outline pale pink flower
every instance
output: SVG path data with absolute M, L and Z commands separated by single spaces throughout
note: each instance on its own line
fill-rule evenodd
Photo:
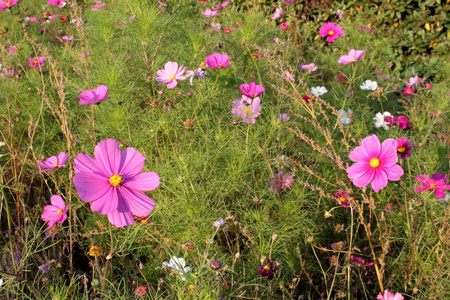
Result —
M 284 189 L 291 189 L 291 185 L 292 185 L 294 181 L 293 176 L 283 171 L 279 171 L 279 173 L 275 175 L 273 179 L 270 180 L 270 189 L 277 194 L 278 194 Z
M 299 68 L 305 71 L 308 71 L 308 74 L 312 74 L 311 73 L 316 71 L 318 68 L 314 63 L 310 63 L 310 64 L 299 65 Z
M 348 55 L 343 55 L 339 58 L 338 63 L 341 64 L 349 64 L 355 62 L 359 60 L 363 57 L 365 50 L 359 50 L 351 49 Z
M 349 155 L 350 159 L 356 163 L 347 168 L 348 177 L 353 180 L 353 184 L 358 187 L 365 187 L 370 183 L 374 191 L 377 192 L 384 188 L 387 184 L 388 180 L 395 181 L 399 180 L 403 173 L 403 169 L 397 164 L 398 160 L 397 153 L 397 143 L 395 139 L 386 139 L 381 145 L 379 139 L 376 135 L 366 137 L 362 141 L 362 145 L 355 148 Z
M 52 156 L 45 161 L 38 161 L 38 163 L 37 163 L 39 167 L 45 168 L 44 170 L 36 172 L 37 173 L 42 173 L 61 168 L 65 167 L 65 163 L 70 159 L 69 155 L 63 152 L 60 152 L 58 156 L 59 157 L 53 156 Z
M 221 24 L 219 23 L 215 23 L 213 22 L 210 24 L 212 29 L 215 30 L 215 31 L 220 30 L 221 26 Z
M 377 300 L 404 300 L 404 297 L 400 294 L 397 292 L 395 295 L 388 290 L 384 290 L 384 294 L 381 294 L 381 293 L 377 296 Z
M 94 152 L 95 158 L 83 153 L 78 154 L 74 162 L 74 168 L 76 173 L 73 179 L 79 198 L 85 202 L 91 202 L 91 209 L 103 215 L 107 214 L 110 222 L 117 227 L 123 227 L 134 223 L 133 215 L 141 217 L 146 216 L 153 210 L 156 203 L 143 192 L 156 189 L 160 183 L 160 179 L 157 173 L 151 172 L 141 172 L 144 166 L 145 158 L 140 152 L 133 148 L 128 147 L 121 153 L 118 142 L 112 139 L 108 139 L 100 142 L 95 148 Z
M 322 37 L 327 37 L 326 41 L 330 42 L 334 42 L 338 37 L 343 36 L 344 36 L 345 33 L 342 26 L 335 26 L 335 22 L 331 22 L 323 24 L 319 31 L 319 35 Z
M 167 82 L 167 89 L 171 89 L 176 87 L 178 83 L 178 80 L 184 80 L 188 77 L 181 75 L 185 72 L 186 68 L 185 66 L 184 69 L 182 64 L 179 68 L 177 62 L 172 62 L 170 61 L 165 64 L 165 69 L 158 70 L 157 73 L 158 76 L 155 80 L 160 82 L 159 85 L 166 84 Z
M 276 8 L 275 11 L 274 16 L 270 19 L 275 20 L 276 20 L 280 18 L 283 12 L 283 9 L 281 8 Z
M 54 226 L 57 223 L 63 223 L 67 218 L 67 214 L 66 214 L 69 207 L 69 204 L 66 208 L 64 201 L 61 196 L 57 195 L 54 195 L 50 197 L 52 205 L 47 205 L 44 207 L 44 211 L 41 215 L 41 219 L 45 222 L 48 221 L 47 225 L 48 225 L 49 228 Z
M 220 69 L 224 69 L 231 65 L 229 62 L 230 62 L 231 58 L 229 58 L 227 54 L 223 54 L 215 53 L 211 55 L 210 55 L 205 58 L 205 62 L 208 67 L 212 69 L 216 69 L 216 68 Z
M 204 17 L 209 18 L 214 17 L 217 13 L 217 11 L 216 10 L 208 9 L 204 11 L 203 10 L 202 14 Z
M 18 44 L 14 45 L 13 45 L 8 48 L 8 53 L 11 55 L 17 55 L 17 47 L 20 45 Z
M 235 117 L 240 117 L 244 123 L 249 124 L 255 124 L 255 119 L 259 116 L 261 111 L 260 98 L 258 97 L 251 99 L 244 95 L 239 99 L 235 100 L 232 105 L 232 115 Z
M 84 91 L 78 96 L 80 100 L 79 103 L 81 105 L 93 105 L 101 102 L 109 98 L 107 95 L 109 91 L 107 86 L 105 85 L 101 85 L 91 90 L 86 90 Z
M 292 75 L 289 71 L 285 71 L 284 74 L 285 75 L 281 78 L 287 81 L 291 81 L 291 82 L 295 81 L 294 78 L 293 73 Z

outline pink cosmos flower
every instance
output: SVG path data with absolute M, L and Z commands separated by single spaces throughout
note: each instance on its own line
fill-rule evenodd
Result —
M 425 87 L 426 85 L 426 89 L 431 90 L 432 88 L 432 84 L 428 83 L 426 83 Z
M 240 117 L 244 123 L 249 124 L 255 124 L 255 119 L 259 116 L 261 111 L 260 98 L 258 97 L 254 98 L 253 100 L 244 95 L 239 99 L 235 100 L 232 105 L 232 115 L 235 117 Z
M 365 50 L 359 50 L 351 49 L 348 55 L 343 55 L 339 58 L 338 63 L 341 64 L 349 64 L 355 62 L 359 60 L 363 57 Z
M 411 154 L 410 150 L 413 148 L 414 144 L 411 144 L 411 139 L 409 142 L 406 137 L 402 137 L 402 138 L 396 140 L 397 144 L 397 154 L 401 156 L 400 157 L 401 159 L 405 159 L 410 156 L 411 156 Z
M 95 148 L 94 152 L 95 158 L 83 153 L 78 154 L 74 162 L 74 168 L 76 173 L 73 179 L 79 198 L 86 202 L 91 202 L 91 209 L 103 215 L 107 213 L 110 223 L 118 227 L 123 227 L 134 223 L 133 214 L 137 216 L 147 216 L 154 208 L 155 202 L 142 191 L 154 190 L 159 186 L 160 180 L 159 176 L 153 172 L 139 172 L 144 168 L 145 158 L 140 152 L 133 148 L 128 147 L 121 154 L 118 142 L 112 139 L 108 139 L 100 142 Z
M 227 0 L 226 2 L 222 3 L 223 4 L 218 5 L 211 10 L 214 10 L 216 11 L 222 8 L 224 8 L 230 4 Z
M 397 164 L 398 160 L 397 153 L 397 142 L 393 139 L 387 139 L 380 145 L 379 138 L 375 135 L 373 135 L 362 139 L 362 145 L 355 148 L 349 155 L 350 159 L 356 163 L 347 168 L 348 177 L 353 180 L 353 184 L 358 187 L 364 187 L 371 183 L 372 188 L 376 193 L 387 185 L 388 180 L 395 181 L 399 180 L 403 173 L 403 169 Z
M 93 11 L 98 11 L 99 9 L 102 10 L 105 5 L 106 4 L 101 2 L 103 1 L 96 1 L 95 3 L 97 4 L 93 5 L 92 10 Z
M 147 291 L 147 287 L 143 286 L 138 286 L 135 290 L 135 294 L 137 297 L 141 297 L 146 295 Z
M 410 126 L 411 126 L 411 124 L 406 116 L 405 116 L 402 115 L 397 118 L 397 123 L 400 128 L 405 129 Z
M 394 296 L 394 294 L 387 290 L 384 290 L 384 294 L 381 294 L 381 293 L 377 296 L 377 300 L 404 300 L 404 297 L 400 294 L 397 292 Z
M 333 193 L 333 197 L 337 200 L 336 201 L 341 207 L 346 208 L 350 207 L 352 204 L 348 197 L 347 192 L 343 191 L 339 189 L 337 193 Z
M 228 33 L 226 34 L 231 33 L 232 29 L 231 31 L 231 28 L 226 28 L 221 31 L 224 33 Z
M 215 23 L 213 22 L 210 24 L 212 29 L 216 31 L 220 29 L 221 28 L 221 24 L 219 23 Z
M 187 76 L 182 76 L 186 69 L 186 67 L 184 67 L 184 69 L 182 64 L 179 68 L 177 62 L 172 62 L 170 61 L 165 64 L 165 69 L 162 69 L 157 71 L 157 75 L 160 75 L 154 80 L 159 81 L 160 81 L 159 85 L 161 85 L 167 83 L 167 89 L 171 89 L 176 87 L 178 82 L 177 80 L 185 80 Z
M 63 2 L 64 4 L 66 0 L 48 0 L 48 4 L 52 5 L 54 5 L 52 6 L 57 5 L 58 9 L 60 7 Z
M 248 97 L 253 98 L 258 96 L 264 92 L 265 92 L 265 88 L 259 85 L 258 86 L 255 82 L 251 82 L 248 84 L 241 84 L 239 87 L 240 91 L 241 89 L 242 94 Z
M 409 98 L 415 93 L 415 88 L 413 87 L 405 87 L 407 88 L 403 88 L 402 93 L 403 91 L 403 95 Z
M 368 267 L 372 266 L 373 265 L 375 264 L 373 262 L 369 263 L 365 263 L 363 259 L 360 257 L 356 257 L 352 255 L 350 258 L 350 263 L 352 263 L 363 266 Z
M 284 74 L 285 75 L 281 78 L 287 81 L 293 81 L 291 82 L 295 81 L 294 78 L 293 73 L 292 75 L 289 71 L 285 71 Z
M 445 194 L 444 190 L 450 190 L 450 185 L 445 185 L 448 181 L 448 177 L 438 172 L 434 174 L 431 178 L 427 175 L 421 174 L 417 178 L 416 176 L 415 181 L 422 185 L 415 188 L 415 191 L 420 193 L 427 190 L 434 191 L 435 196 L 438 198 L 443 199 L 445 198 Z
M 288 29 L 288 24 L 284 22 L 284 23 L 281 24 L 281 29 L 285 31 L 289 30 Z
M 29 64 L 28 66 L 36 69 L 37 68 L 44 66 L 44 61 L 45 63 L 46 59 L 47 58 L 39 56 L 41 57 L 38 57 L 28 58 Z
M 3 11 L 11 7 L 16 4 L 20 0 L 10 0 L 2 1 L 0 0 L 0 11 Z
M 37 18 L 35 17 L 31 17 L 30 16 L 29 21 L 33 23 L 37 23 Z
M 8 48 L 8 53 L 11 55 L 17 55 L 17 47 L 20 45 L 18 44 L 14 45 L 13 45 Z
M 323 37 L 327 36 L 327 37 L 326 41 L 331 42 L 335 42 L 336 39 L 341 36 L 344 36 L 345 33 L 342 26 L 335 26 L 335 22 L 331 22 L 323 24 L 319 31 L 320 36 Z
M 279 173 L 275 175 L 273 179 L 270 180 L 270 189 L 277 194 L 279 194 L 283 189 L 288 188 L 286 189 L 291 189 L 291 185 L 292 185 L 294 181 L 293 176 L 283 171 L 279 171 Z
M 67 42 L 68 41 L 72 41 L 73 40 L 73 36 L 63 36 L 62 39 L 63 40 Z
M 224 69 L 231 65 L 229 62 L 232 58 L 229 58 L 227 54 L 223 54 L 215 53 L 211 55 L 210 55 L 205 58 L 205 62 L 208 67 L 212 69 L 216 69 L 216 68 L 220 69 Z
M 308 64 L 300 65 L 298 67 L 303 70 L 306 71 L 308 71 L 308 74 L 312 74 L 311 73 L 316 71 L 317 69 L 318 71 L 318 67 L 313 63 Z
M 283 114 L 280 114 L 276 120 L 277 122 L 281 123 L 289 121 L 290 119 L 289 115 L 285 113 L 281 113 Z
M 203 12 L 202 13 L 203 16 L 207 18 L 209 18 L 214 17 L 217 13 L 217 11 L 216 10 L 208 9 Z
M 275 11 L 274 16 L 270 19 L 275 20 L 276 20 L 280 18 L 283 12 L 283 9 L 281 8 L 276 8 Z
M 68 205 L 66 208 L 64 201 L 61 196 L 57 195 L 54 195 L 50 197 L 52 205 L 47 205 L 44 207 L 44 211 L 41 216 L 41 218 L 44 222 L 48 221 L 47 226 L 48 224 L 48 228 L 54 227 L 53 226 L 57 223 L 63 223 L 67 218 L 67 217 L 66 213 L 69 207 Z
M 373 26 L 369 26 L 369 27 L 362 25 L 362 27 L 361 25 L 359 29 L 360 33 L 362 31 L 366 32 L 364 31 L 369 30 L 369 33 L 373 33 L 372 32 L 374 28 Z
M 58 156 L 59 157 L 53 156 L 52 156 L 45 161 L 38 161 L 38 166 L 46 169 L 36 172 L 37 174 L 42 173 L 61 168 L 65 167 L 65 163 L 69 160 L 70 156 L 64 152 L 60 152 Z
M 82 105 L 93 105 L 101 102 L 109 98 L 109 96 L 107 96 L 108 92 L 109 91 L 107 86 L 105 85 L 101 85 L 91 90 L 86 90 L 81 93 L 78 97 L 80 98 L 79 104 Z

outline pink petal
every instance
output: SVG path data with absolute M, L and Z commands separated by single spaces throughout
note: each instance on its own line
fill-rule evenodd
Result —
M 129 178 L 124 178 L 124 181 L 123 186 L 134 189 L 142 191 L 148 191 L 156 189 L 159 186 L 160 182 L 160 178 L 157 173 L 151 172 L 143 172 Z
M 63 210 L 65 209 L 65 205 L 64 201 L 61 196 L 57 195 L 52 195 L 50 199 L 52 204 L 53 205 L 57 207 L 59 209 Z
M 387 139 L 382 143 L 381 148 L 381 154 L 379 155 L 380 165 L 385 166 L 391 166 L 395 165 L 398 161 L 398 157 L 396 147 L 397 149 L 397 141 L 394 139 Z
M 60 152 L 60 153 L 57 158 L 57 161 L 58 165 L 62 166 L 63 165 L 70 159 L 70 156 L 67 154 L 63 152 Z
M 136 175 L 141 172 L 144 166 L 146 158 L 138 151 L 131 147 L 127 147 L 121 154 L 121 163 L 119 169 L 119 174 L 123 174 L 125 178 L 126 177 L 131 177 Z
M 379 139 L 376 135 L 372 135 L 367 137 L 362 140 L 362 146 L 363 150 L 369 158 L 377 158 L 381 155 L 380 154 L 381 147 Z
M 377 192 L 387 186 L 388 180 L 387 174 L 385 172 L 382 168 L 376 168 L 374 177 L 371 183 L 372 189 L 376 192 Z
M 380 168 L 382 169 L 386 172 L 387 176 L 388 179 L 392 181 L 396 181 L 400 179 L 401 176 L 403 176 L 404 172 L 401 166 L 397 165 L 392 165 L 394 166 L 386 167 L 384 166 Z
M 111 223 L 112 224 L 118 227 L 121 227 L 131 225 L 135 222 L 132 215 L 128 208 L 120 201 L 119 206 L 121 208 L 113 212 L 109 213 L 108 214 L 108 219 Z
M 364 151 L 362 147 L 358 146 L 360 147 L 356 147 L 353 151 L 350 152 L 349 157 L 352 161 L 357 162 L 364 162 L 368 164 L 370 162 L 371 158 L 368 157 Z
M 113 139 L 108 139 L 100 141 L 95 148 L 94 153 L 98 166 L 111 176 L 118 173 L 120 168 L 121 159 L 121 155 L 119 146 L 117 142 Z
M 172 80 L 167 84 L 167 88 L 170 89 L 175 88 L 177 85 L 177 80 L 174 79 Z
M 55 169 L 55 166 L 54 168 L 53 163 L 49 162 L 49 160 L 45 161 L 44 162 L 40 161 L 37 163 L 39 167 L 50 169 Z M 56 156 L 55 158 L 55 163 L 56 161 Z
M 94 89 L 98 99 L 104 99 L 108 93 L 108 91 L 109 91 L 107 86 L 105 85 L 101 85 L 99 86 L 95 89 Z
M 112 186 L 110 186 L 106 193 L 102 196 L 96 200 L 92 202 L 91 206 L 91 210 L 96 211 L 100 214 L 102 214 L 103 215 L 114 211 L 117 210 L 120 194 L 120 193 L 116 187 Z
M 123 198 L 130 210 L 134 215 L 141 216 L 146 216 L 154 209 L 155 203 L 151 198 L 144 193 L 138 190 L 131 189 L 126 187 L 122 187 L 120 192 L 121 192 Z
M 109 182 L 109 178 L 107 178 L 102 175 L 94 173 L 84 172 L 79 172 L 73 177 L 73 181 L 79 197 L 81 199 L 85 202 L 91 202 L 103 197 L 108 191 L 111 186 Z
M 353 184 L 358 187 L 364 187 L 368 185 L 373 179 L 375 175 L 375 171 L 373 167 L 372 169 L 371 167 L 366 170 L 368 171 L 362 174 L 358 177 L 353 178 Z
M 351 179 L 354 179 L 359 177 L 365 173 L 371 168 L 369 164 L 364 162 L 358 162 L 347 168 L 348 177 Z
M 106 171 L 98 167 L 95 159 L 88 155 L 83 153 L 79 153 L 81 154 L 78 154 L 74 161 L 74 169 L 76 173 L 81 172 L 90 172 L 94 173 L 103 174 L 105 178 L 111 176 L 111 174 L 107 174 Z
M 439 189 L 435 189 L 435 191 L 434 192 L 436 197 L 440 199 L 444 199 L 445 197 L 445 192 L 443 190 Z

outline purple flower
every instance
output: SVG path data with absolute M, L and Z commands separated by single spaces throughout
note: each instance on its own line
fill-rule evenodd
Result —
M 158 70 L 157 75 L 161 77 L 159 77 L 154 80 L 159 81 L 160 81 L 159 85 L 161 85 L 167 83 L 167 88 L 170 89 L 175 88 L 177 85 L 177 80 L 185 80 L 187 76 L 182 76 L 186 69 L 186 67 L 184 67 L 184 69 L 182 64 L 181 67 L 178 67 L 178 63 L 169 61 L 165 65 L 165 69 Z
M 290 120 L 290 117 L 285 113 L 281 114 L 280 114 L 277 119 L 276 121 L 280 123 L 286 122 Z
M 117 227 L 123 227 L 134 223 L 133 214 L 137 216 L 147 216 L 153 209 L 155 205 L 154 201 L 142 192 L 156 189 L 160 183 L 160 179 L 157 173 L 151 172 L 139 172 L 144 168 L 145 158 L 140 152 L 133 148 L 128 147 L 121 154 L 118 142 L 112 139 L 108 139 L 100 142 L 95 148 L 94 152 L 95 158 L 83 153 L 78 154 L 74 162 L 74 168 L 76 173 L 73 179 L 79 198 L 86 202 L 91 202 L 91 209 L 103 215 L 107 214 L 110 222 Z
M 367 267 L 369 267 L 373 265 L 375 264 L 373 262 L 369 263 L 365 263 L 363 259 L 360 257 L 356 257 L 352 255 L 350 258 L 350 263 L 351 263 Z
M 304 71 L 308 71 L 308 74 L 312 74 L 311 73 L 316 71 L 319 68 L 313 63 L 309 63 L 311 64 L 300 64 L 299 63 L 298 68 L 303 70 Z
M 51 195 L 51 201 L 52 205 L 46 205 L 43 212 L 41 216 L 41 218 L 44 222 L 48 221 L 47 226 L 48 224 L 48 228 L 54 227 L 53 226 L 57 223 L 62 223 L 67 219 L 67 215 L 66 213 L 69 207 L 68 205 L 66 208 L 64 201 L 61 196 L 57 195 L 53 195 L 52 197 Z
M 260 98 L 258 97 L 254 98 L 253 100 L 244 95 L 243 94 L 241 98 L 234 101 L 232 107 L 232 115 L 235 117 L 240 117 L 244 123 L 249 124 L 255 124 L 255 118 L 259 116 L 261 111 Z
M 251 82 L 248 84 L 241 84 L 239 87 L 240 91 L 241 89 L 242 94 L 248 97 L 253 98 L 258 96 L 262 93 L 265 92 L 265 88 L 259 85 L 258 86 L 255 82 Z
M 35 173 L 42 173 L 61 168 L 65 167 L 65 163 L 69 160 L 70 156 L 64 152 L 60 152 L 58 156 L 59 157 L 53 156 L 52 156 L 45 161 L 38 161 L 38 167 L 47 168 L 43 170 Z
M 51 265 L 47 264 L 43 264 L 39 266 L 39 270 L 43 273 L 45 274 L 48 273 L 49 269 L 50 271 Z
M 285 171 L 279 171 L 279 173 L 275 175 L 273 179 L 270 180 L 270 189 L 277 194 L 279 194 L 284 188 L 290 189 L 292 184 L 294 181 L 293 176 L 284 172 Z
M 63 35 L 62 40 L 67 42 L 68 41 L 72 41 L 73 40 L 73 36 L 64 36 Z
M 196 77 L 198 78 L 200 82 L 204 80 L 207 75 L 207 72 L 200 67 L 195 70 L 196 71 L 192 71 L 190 70 L 186 71 L 186 79 L 190 77 L 190 84 L 192 87 L 193 83 L 193 78 Z
M 411 144 L 411 139 L 409 142 L 406 137 L 402 137 L 402 138 L 396 140 L 397 142 L 397 154 L 401 156 L 400 157 L 401 159 L 405 159 L 410 156 L 411 156 L 411 154 L 410 150 L 413 148 L 414 144 Z
M 229 62 L 232 58 L 229 58 L 227 54 L 223 54 L 215 53 L 211 55 L 210 55 L 205 58 L 205 62 L 208 67 L 212 69 L 216 69 L 216 68 L 220 69 L 224 69 L 231 65 Z
M 280 269 L 281 268 L 277 266 L 273 266 L 273 262 L 268 258 L 266 258 L 267 262 L 268 263 L 264 265 L 260 265 L 258 272 L 258 277 L 266 277 L 269 279 L 267 280 L 272 280 L 274 277 L 274 271 L 278 269 Z
M 410 126 L 411 126 L 411 123 L 409 122 L 407 117 L 402 115 L 397 118 L 397 123 L 400 128 L 405 129 Z
M 105 85 L 101 85 L 91 90 L 86 90 L 84 91 L 78 96 L 80 100 L 79 103 L 81 105 L 93 105 L 101 102 L 109 98 L 109 96 L 107 96 L 108 92 L 109 91 L 107 86 Z
M 225 224 L 225 222 L 221 217 L 220 219 L 216 220 L 213 224 L 214 227 L 218 228 Z

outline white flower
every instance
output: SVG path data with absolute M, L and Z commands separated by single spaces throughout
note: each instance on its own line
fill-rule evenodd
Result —
M 376 81 L 366 80 L 360 87 L 361 89 L 366 90 L 370 90 L 374 91 L 376 90 L 378 86 Z
M 214 227 L 218 228 L 225 224 L 225 222 L 221 217 L 220 219 L 216 220 L 213 224 Z
M 319 97 L 324 94 L 328 92 L 326 88 L 323 86 L 318 86 L 320 87 L 315 87 L 311 88 L 311 94 L 312 94 L 317 97 Z
M 176 255 L 169 260 L 169 262 L 165 261 L 163 262 L 162 267 L 166 269 L 170 274 L 172 276 L 177 276 L 177 275 L 184 281 L 185 279 L 184 274 L 190 272 L 190 267 L 186 266 L 185 260 L 181 257 L 177 258 Z
M 385 117 L 390 116 L 388 117 L 393 116 L 388 112 L 387 111 L 382 114 L 379 111 L 376 115 L 374 119 L 373 119 L 375 123 L 374 123 L 376 127 L 377 128 L 381 127 L 386 130 L 389 130 L 389 125 L 388 127 L 389 122 L 384 121 Z
M 277 167 L 281 169 L 288 168 L 290 168 L 291 164 L 291 162 L 287 156 L 283 155 L 278 155 L 274 160 L 273 164 Z
M 5 142 L 1 141 L 0 142 L 0 147 L 2 147 L 6 145 Z
M 3 284 L 3 280 L 4 279 L 0 278 L 0 289 Z
M 340 121 L 341 123 L 346 125 L 351 123 L 351 120 L 353 117 L 352 113 L 353 114 L 352 110 L 348 108 L 346 112 L 344 109 L 340 109 L 338 112 Z

